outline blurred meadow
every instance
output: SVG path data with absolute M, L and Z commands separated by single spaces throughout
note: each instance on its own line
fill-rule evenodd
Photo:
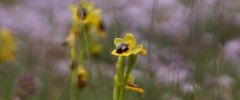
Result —
M 139 56 L 131 73 L 135 76 L 135 83 L 145 91 L 141 93 L 126 90 L 123 100 L 240 100 L 240 0 L 0 0 L 0 100 L 113 100 L 114 76 L 118 59 L 112 52 L 115 48 L 114 41 L 115 38 L 121 38 L 127 33 L 131 33 L 135 36 L 137 43 L 142 44 L 147 51 L 146 56 Z M 78 77 L 77 81 L 78 85 L 74 89 L 74 78 L 71 77 L 75 67 L 77 68 Z M 75 99 L 70 98 L 74 92 L 78 96 Z M 91 2 L 91 4 L 80 4 L 81 1 Z M 86 7 L 86 14 L 84 9 L 79 9 Z

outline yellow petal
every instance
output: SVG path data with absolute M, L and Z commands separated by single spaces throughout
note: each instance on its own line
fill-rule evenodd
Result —
M 64 43 L 65 44 L 68 46 L 73 47 L 75 43 L 76 38 L 76 34 L 72 31 L 70 31 L 70 32 Z
M 124 36 L 123 40 L 125 40 L 123 41 L 129 44 L 129 48 L 131 48 L 135 47 L 137 43 L 136 42 L 135 37 L 132 35 L 134 34 L 128 33 Z
M 84 24 L 88 24 L 93 26 L 93 27 L 97 28 L 98 25 L 101 21 L 101 15 L 100 17 L 101 13 L 101 10 L 99 9 L 94 9 L 93 11 L 89 12 L 84 21 Z
M 147 54 L 147 50 L 144 48 L 143 47 L 139 53 L 140 54 L 144 56 Z
M 81 20 L 80 19 L 80 18 L 78 14 L 78 9 L 79 9 L 77 5 L 73 4 L 71 4 L 69 5 L 69 9 L 70 9 L 72 13 L 72 17 L 73 21 Z
M 69 8 L 72 12 L 76 12 L 78 8 L 75 4 L 69 4 Z
M 123 39 L 119 38 L 115 38 L 114 41 L 115 46 L 117 47 L 121 44 L 124 43 Z
M 139 85 L 131 84 L 127 84 L 125 87 L 125 89 L 133 92 L 140 93 L 144 93 L 144 89 L 138 86 Z
M 141 45 L 135 46 L 132 50 L 134 55 L 135 54 L 140 54 L 138 53 L 142 50 L 143 46 L 144 45 L 139 44 Z

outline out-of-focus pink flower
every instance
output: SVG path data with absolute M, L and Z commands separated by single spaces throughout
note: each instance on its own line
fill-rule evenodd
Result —
M 236 39 L 232 40 L 228 42 L 224 45 L 223 50 L 224 58 L 229 61 L 235 65 L 239 66 L 240 56 L 240 41 L 239 39 Z
M 24 98 L 28 96 L 33 95 L 37 92 L 39 83 L 38 80 L 34 75 L 30 74 L 24 74 L 20 76 L 19 76 L 17 80 L 17 95 L 21 97 L 22 98 Z

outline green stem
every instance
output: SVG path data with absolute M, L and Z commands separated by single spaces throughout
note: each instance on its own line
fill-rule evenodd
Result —
M 126 84 L 122 85 L 119 91 L 119 100 L 123 100 L 125 91 L 125 85 Z
M 137 59 L 137 55 L 130 55 L 129 59 L 128 60 L 128 68 L 124 79 L 124 83 L 126 83 L 127 79 L 128 81 L 129 75 L 130 75 L 134 65 Z
M 113 96 L 113 100 L 118 100 L 119 90 L 118 83 L 117 85 L 118 81 L 117 75 L 115 75 L 114 80 L 114 87 Z
M 77 86 L 77 74 L 78 64 L 81 63 L 81 54 L 80 56 L 81 52 L 80 53 L 81 49 L 80 44 L 81 42 L 78 36 L 75 41 L 75 43 L 74 47 L 71 48 L 71 54 L 72 52 L 71 59 L 72 57 L 71 61 L 72 59 L 72 65 L 70 69 L 71 70 L 70 75 L 71 73 L 70 78 L 70 100 L 77 100 L 78 95 L 77 91 L 78 93 Z
M 128 59 L 128 68 L 125 76 L 123 80 L 123 86 L 120 90 L 120 98 L 119 96 L 120 99 L 118 100 L 123 100 L 123 98 L 124 96 L 126 83 L 129 77 L 129 75 L 130 75 L 134 65 L 136 61 L 137 57 L 136 55 L 130 55 Z
M 124 94 L 120 91 L 124 91 L 125 88 L 124 83 L 124 69 L 125 61 L 125 57 L 120 56 L 119 55 L 118 60 L 116 67 L 116 75 L 118 76 L 115 76 L 114 83 L 113 99 L 114 100 L 123 100 L 123 98 Z
M 76 100 L 77 92 L 77 68 L 75 68 L 71 70 L 71 73 L 70 80 L 71 78 L 70 83 L 71 81 L 70 86 L 70 100 Z

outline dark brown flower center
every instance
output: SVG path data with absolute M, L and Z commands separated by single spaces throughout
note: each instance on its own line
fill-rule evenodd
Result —
M 121 54 L 124 52 L 128 51 L 129 47 L 128 49 L 128 44 L 123 43 L 119 45 L 116 50 L 116 53 Z

